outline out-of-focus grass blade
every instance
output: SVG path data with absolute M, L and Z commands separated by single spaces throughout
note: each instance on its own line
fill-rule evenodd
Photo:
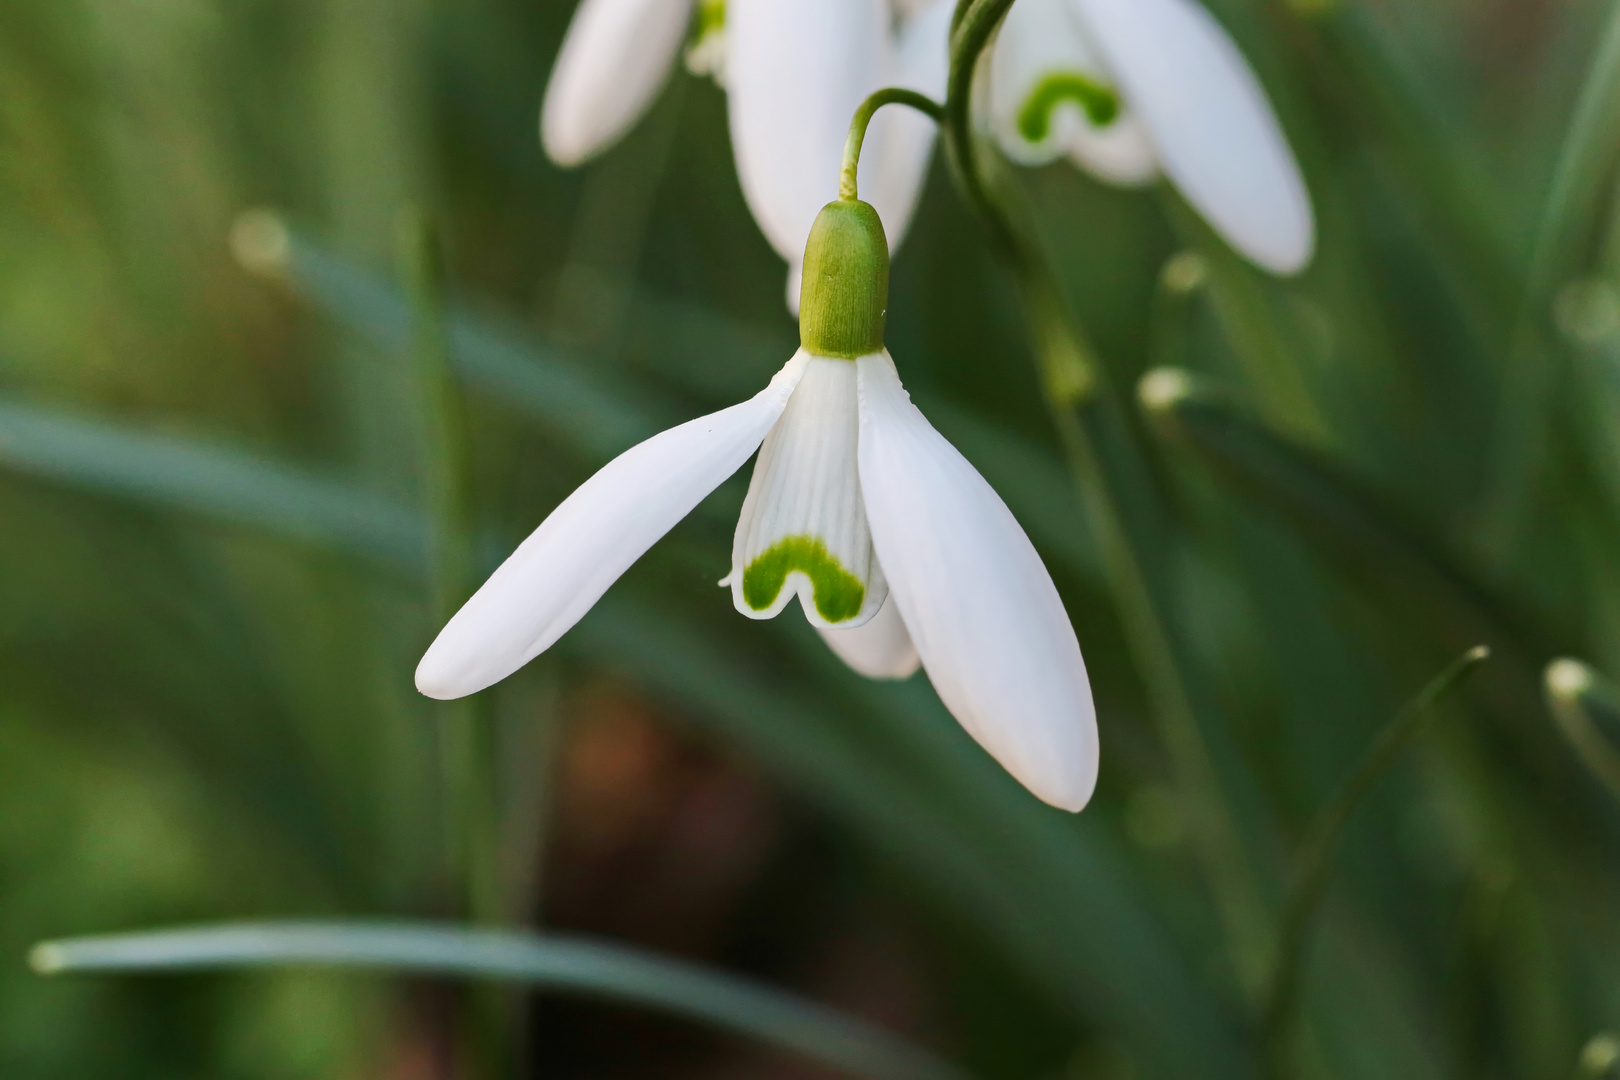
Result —
M 423 523 L 410 509 L 334 479 L 235 449 L 191 439 L 137 432 L 111 423 L 0 401 L 0 467 L 94 491 L 191 512 L 378 559 L 399 568 L 420 569 L 425 557 L 426 538 Z
M 570 437 L 581 448 L 599 457 L 611 457 L 674 422 L 654 405 L 638 400 L 629 387 L 605 387 L 606 375 L 583 373 L 583 365 L 554 349 L 544 356 L 489 327 L 487 322 L 452 308 L 446 319 L 453 364 L 473 387 L 519 411 L 538 417 Z M 382 346 L 403 352 L 409 345 L 410 307 L 396 285 L 341 261 L 306 239 L 291 233 L 285 270 L 310 298 L 339 323 Z
M 1571 658 L 1560 658 L 1549 664 L 1544 672 L 1544 683 L 1551 712 L 1565 738 L 1583 763 L 1616 797 L 1620 799 L 1620 724 L 1620 691 L 1587 664 Z
M 1612 169 L 1620 149 L 1620 6 L 1612 6 L 1566 132 L 1541 217 L 1498 397 L 1497 431 L 1492 446 L 1490 502 L 1484 524 L 1486 551 L 1499 562 L 1506 562 L 1523 528 L 1537 476 L 1546 452 L 1553 389 L 1564 366 L 1561 352 L 1550 344 L 1548 333 L 1554 290 L 1577 274 L 1580 245 L 1589 242 L 1612 185 Z
M 1159 368 L 1142 377 L 1138 398 L 1159 437 L 1192 451 L 1216 476 L 1279 512 L 1329 550 L 1399 586 L 1415 586 L 1470 622 L 1485 622 L 1490 629 L 1534 650 L 1535 634 L 1523 618 L 1482 587 L 1447 551 L 1366 485 L 1317 452 L 1279 436 L 1229 402 L 1218 389 L 1183 369 Z
M 1489 319 L 1490 305 L 1510 302 L 1518 283 L 1507 222 L 1513 220 L 1494 174 L 1471 140 L 1458 134 L 1458 128 L 1381 24 L 1378 14 L 1357 3 L 1333 3 L 1330 14 L 1320 21 L 1322 48 L 1307 69 L 1316 75 L 1317 86 L 1341 104 L 1341 111 L 1363 125 L 1369 137 L 1365 143 L 1387 158 L 1412 202 L 1413 217 L 1434 241 L 1428 246 L 1460 280 L 1473 283 L 1480 295 L 1471 298 L 1470 313 Z
M 1564 138 L 1542 213 L 1528 289 L 1535 301 L 1568 272 L 1574 248 L 1590 237 L 1603 203 L 1609 198 L 1610 185 L 1605 182 L 1620 148 L 1620 6 L 1609 5 L 1609 14 L 1585 78 Z
M 148 972 L 300 966 L 342 967 L 511 981 L 540 988 L 641 1005 L 696 1019 L 780 1046 L 852 1074 L 880 1080 L 961 1080 L 963 1073 L 934 1055 L 856 1020 L 762 984 L 619 945 L 573 937 L 407 923 L 308 923 L 292 922 L 215 926 L 62 940 L 40 944 L 30 953 L 30 963 L 39 973 Z

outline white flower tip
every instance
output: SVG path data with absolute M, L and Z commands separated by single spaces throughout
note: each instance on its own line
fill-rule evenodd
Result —
M 1297 275 L 1305 270 L 1314 258 L 1316 242 L 1314 218 L 1309 202 L 1305 201 L 1291 216 L 1295 219 L 1275 231 L 1274 235 L 1253 239 L 1243 248 L 1243 252 L 1260 267 L 1278 276 L 1289 277 Z
M 540 118 L 540 135 L 542 147 L 549 158 L 557 165 L 566 168 L 576 167 L 585 163 L 606 147 L 611 140 L 592 139 L 587 131 L 563 110 L 552 107 L 552 98 L 548 94 Z
M 49 942 L 38 944 L 31 949 L 27 958 L 28 965 L 37 975 L 52 975 L 68 969 L 68 957 L 61 946 Z
M 1150 370 L 1138 383 L 1138 397 L 1141 405 L 1149 414 L 1166 414 L 1171 412 L 1180 404 L 1194 394 L 1195 390 L 1191 376 L 1184 369 L 1165 367 Z
M 291 260 L 291 238 L 289 230 L 281 216 L 271 209 L 260 207 L 245 210 L 236 217 L 229 232 L 229 246 L 233 256 L 240 266 L 252 273 L 268 276 L 275 276 L 285 272 Z
M 818 633 L 833 652 L 858 674 L 876 680 L 903 680 L 912 676 L 921 666 L 920 657 L 905 627 L 897 605 L 891 600 L 885 602 L 871 619 L 859 627 L 844 629 L 818 628 Z
M 1063 774 L 1036 778 L 1013 774 L 1033 794 L 1047 804 L 1070 813 L 1078 813 L 1088 805 L 1094 793 L 1097 779 L 1097 760 L 1094 755 L 1088 761 L 1077 764 Z
M 1078 737 L 999 746 L 993 754 L 1003 767 L 1030 792 L 1048 805 L 1073 813 L 1083 810 L 1092 799 L 1098 778 L 1100 756 L 1094 716 L 1088 700 L 1078 714 L 1069 716 L 1062 726 Z M 1016 718 L 1004 717 L 1002 723 L 1017 723 Z M 1044 723 L 1051 725 L 1055 718 L 1047 716 Z
M 415 685 L 419 693 L 436 700 L 447 701 L 463 697 L 475 692 L 482 687 L 469 686 L 463 672 L 445 654 L 437 640 L 420 661 L 415 673 Z
M 1590 669 L 1579 661 L 1567 658 L 1560 658 L 1549 664 L 1545 673 L 1545 679 L 1549 694 L 1561 700 L 1572 700 L 1578 698 L 1590 690 L 1594 681 Z

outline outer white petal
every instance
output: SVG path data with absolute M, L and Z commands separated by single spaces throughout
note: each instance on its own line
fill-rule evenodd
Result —
M 801 299 L 803 268 L 803 257 L 802 253 L 789 261 L 788 271 L 785 286 L 785 299 L 790 314 L 793 318 L 798 319 Z
M 921 662 L 892 595 L 872 619 L 860 627 L 848 629 L 818 629 L 818 633 L 835 654 L 857 672 L 869 678 L 888 680 L 905 679 L 915 673 Z
M 1012 160 L 1025 165 L 1043 165 L 1065 155 L 1105 181 L 1118 184 L 1140 184 L 1157 176 L 1157 163 L 1146 133 L 1125 101 L 1118 116 L 1107 126 L 1097 128 L 1078 105 L 1067 101 L 1054 108 L 1046 139 L 1031 143 L 1020 133 L 1018 120 L 1031 95 L 1046 77 L 1072 71 L 1111 86 L 1114 81 L 1086 38 L 1069 0 L 1021 0 L 1012 7 L 999 31 L 990 61 L 989 100 L 991 128 L 1001 148 Z
M 1165 171 L 1189 201 L 1232 246 L 1262 267 L 1282 275 L 1299 271 L 1310 261 L 1314 248 L 1314 222 L 1308 191 L 1262 86 L 1224 29 L 1196 0 L 1074 0 L 1092 39 L 1148 131 Z
M 1091 797 L 1098 771 L 1098 740 L 1089 682 L 1076 637 L 1053 583 L 1025 533 L 993 489 L 911 404 L 886 353 L 860 358 L 860 472 L 874 544 L 902 617 L 941 700 L 974 738 L 1039 798 L 1064 809 L 1080 810 Z
M 853 112 L 888 73 L 888 14 L 886 0 L 727 0 L 727 88 L 730 131 L 741 187 L 754 218 L 780 256 L 791 263 L 801 259 L 813 220 L 822 207 L 836 197 L 843 144 Z
M 858 475 L 857 369 L 855 363 L 801 352 L 805 369 L 783 413 L 763 442 L 735 533 L 731 571 L 727 579 L 737 611 L 755 619 L 774 618 L 796 594 L 806 618 L 817 627 L 857 627 L 873 617 L 888 596 L 888 588 L 873 550 Z
M 890 106 L 880 110 L 869 127 L 861 161 L 859 184 L 862 198 L 878 210 L 892 251 L 897 250 L 908 228 L 925 182 L 938 127 L 927 117 L 907 107 Z M 942 103 L 946 93 L 949 63 L 949 26 L 954 0 L 928 0 L 914 5 L 908 20 L 901 26 L 893 56 L 893 71 L 884 84 L 916 90 Z
M 584 162 L 617 141 L 634 125 L 657 95 L 672 67 L 692 16 L 693 0 L 580 0 L 551 75 L 542 107 L 541 136 L 546 153 L 557 163 L 568 167 Z
M 717 486 L 745 463 L 780 416 L 804 368 L 797 355 L 753 399 L 665 431 L 618 456 L 560 504 L 447 624 L 422 659 L 416 671 L 416 687 L 429 697 L 448 699 L 474 693 L 508 676 L 554 643 L 588 611 L 619 576 Z

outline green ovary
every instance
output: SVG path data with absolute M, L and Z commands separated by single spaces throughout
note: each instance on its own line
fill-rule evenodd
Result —
M 1080 106 L 1094 126 L 1105 127 L 1118 118 L 1121 101 L 1114 89 L 1083 74 L 1073 71 L 1048 74 L 1042 79 L 1031 92 L 1017 118 L 1019 134 L 1030 143 L 1038 143 L 1045 139 L 1050 129 L 1051 113 L 1061 102 L 1072 101 Z
M 726 4 L 725 0 L 701 0 L 697 11 L 696 30 L 694 37 L 700 40 L 714 33 L 718 33 L 724 29 Z
M 864 584 L 842 565 L 821 540 L 805 535 L 782 538 L 757 557 L 744 569 L 742 596 L 751 609 L 759 611 L 769 608 L 781 593 L 790 572 L 803 572 L 812 582 L 815 610 L 829 623 L 845 622 L 855 617 L 861 612 L 866 590 Z

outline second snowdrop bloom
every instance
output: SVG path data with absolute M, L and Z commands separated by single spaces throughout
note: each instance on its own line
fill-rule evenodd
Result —
M 1088 679 L 1077 640 L 1051 578 L 1021 527 L 991 487 L 912 405 L 883 343 L 889 256 L 881 221 L 871 205 L 848 198 L 828 205 L 816 219 L 805 254 L 800 349 L 755 398 L 656 435 L 612 461 L 559 506 L 446 625 L 418 666 L 417 687 L 436 699 L 468 695 L 504 678 L 559 640 L 630 565 L 758 449 L 759 453 L 734 539 L 730 572 L 723 581 L 738 611 L 756 620 L 776 616 L 794 599 L 836 653 L 857 670 L 872 677 L 905 677 L 923 666 L 945 705 L 971 735 L 1035 795 L 1056 806 L 1077 811 L 1090 799 L 1098 769 L 1097 733 Z
M 849 119 L 869 94 L 885 86 L 901 86 L 941 98 L 947 81 L 950 0 L 699 0 L 582 0 L 571 24 L 548 85 L 542 111 L 542 140 L 549 155 L 563 166 L 581 164 L 618 140 L 647 110 L 665 81 L 696 14 L 698 39 L 688 52 L 689 63 L 713 74 L 726 87 L 732 146 L 743 194 L 764 235 L 789 266 L 788 304 L 796 309 L 800 263 L 812 223 L 837 179 Z M 935 125 L 922 116 L 893 111 L 873 122 L 860 180 L 894 244 L 903 236 L 920 193 L 935 137 Z
M 1163 173 L 1228 243 L 1258 265 L 1277 274 L 1294 274 L 1309 264 L 1315 245 L 1314 219 L 1307 188 L 1263 88 L 1232 40 L 1198 0 L 1017 0 L 1004 20 L 990 59 L 987 112 L 992 131 L 1007 156 L 1023 164 L 1041 164 L 1065 156 L 1107 181 L 1122 184 L 1144 183 Z

